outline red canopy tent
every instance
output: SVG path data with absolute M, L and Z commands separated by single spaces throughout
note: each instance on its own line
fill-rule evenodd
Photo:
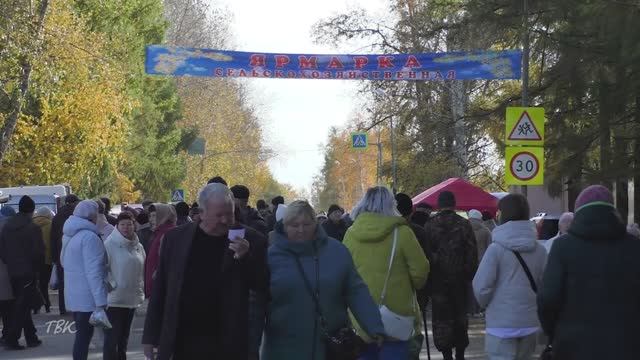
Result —
M 456 210 L 468 211 L 472 209 L 476 209 L 482 212 L 487 211 L 494 217 L 497 211 L 497 198 L 478 187 L 460 178 L 451 178 L 426 190 L 412 199 L 414 206 L 421 204 L 427 204 L 436 209 L 438 208 L 437 202 L 439 194 L 444 191 L 449 191 L 455 194 L 456 200 Z

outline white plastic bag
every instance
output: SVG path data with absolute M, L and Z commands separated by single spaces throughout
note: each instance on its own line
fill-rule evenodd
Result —
M 90 317 L 89 322 L 89 323 L 95 327 L 105 329 L 109 329 L 113 328 L 104 309 L 100 308 L 93 312 Z
M 52 270 L 49 283 L 49 288 L 52 290 L 58 290 L 59 286 L 59 283 L 57 270 L 57 266 L 58 265 L 54 264 Z

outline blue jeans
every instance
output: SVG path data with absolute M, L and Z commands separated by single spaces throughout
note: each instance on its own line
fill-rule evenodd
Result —
M 89 324 L 89 319 L 92 313 L 90 312 L 75 312 L 73 313 L 76 331 L 73 352 L 73 360 L 88 360 L 89 345 L 94 333 L 94 327 Z
M 380 349 L 376 343 L 369 344 L 360 358 L 360 360 L 409 360 L 409 350 L 408 341 L 385 341 Z

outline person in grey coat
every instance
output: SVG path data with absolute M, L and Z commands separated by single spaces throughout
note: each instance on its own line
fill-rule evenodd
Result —
M 476 239 L 478 259 L 478 263 L 480 263 L 487 249 L 492 241 L 491 231 L 484 223 L 482 214 L 479 210 L 473 209 L 468 212 L 469 221 L 473 230 Z M 476 299 L 470 284 L 469 284 L 471 291 L 469 291 L 469 305 L 468 312 L 472 315 L 476 315 L 480 314 L 482 309 Z
M 480 306 L 486 309 L 486 326 L 485 349 L 489 360 L 529 360 L 536 348 L 536 341 L 540 326 L 537 314 L 536 296 L 537 288 L 541 285 L 547 254 L 543 246 L 537 243 L 535 224 L 529 220 L 529 206 L 526 198 L 519 194 L 510 194 L 501 199 L 499 203 L 501 225 L 492 230 L 493 242 L 488 248 L 473 280 L 473 289 Z M 518 255 L 523 260 L 530 272 L 535 285 L 531 283 L 523 265 L 519 262 Z

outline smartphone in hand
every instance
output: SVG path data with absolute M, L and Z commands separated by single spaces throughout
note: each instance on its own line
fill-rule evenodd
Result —
M 231 241 L 236 240 L 234 239 L 239 238 L 244 239 L 245 235 L 245 230 L 244 228 L 241 228 L 237 229 L 230 229 L 228 235 L 228 239 Z

